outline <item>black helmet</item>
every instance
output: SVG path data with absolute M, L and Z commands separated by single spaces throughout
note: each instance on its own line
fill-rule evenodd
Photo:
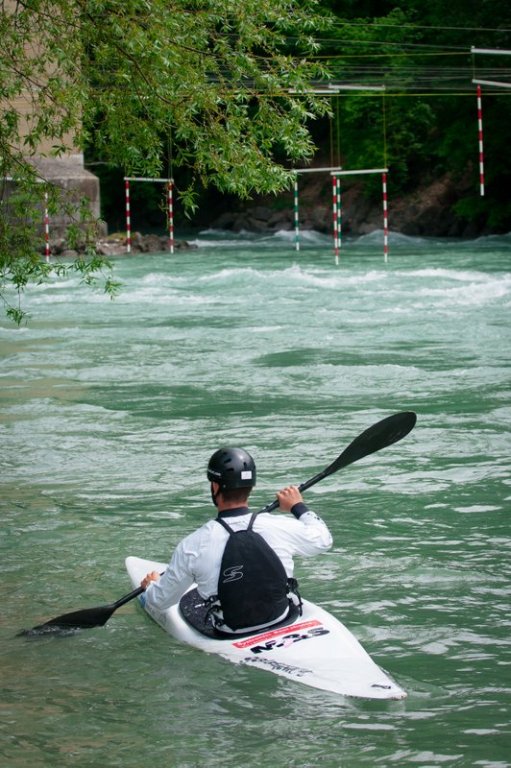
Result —
M 207 470 L 207 476 L 209 480 L 220 484 L 220 490 L 224 490 L 240 488 L 250 488 L 254 486 L 256 482 L 256 471 L 255 462 L 248 452 L 240 448 L 226 447 L 218 450 L 211 456 Z

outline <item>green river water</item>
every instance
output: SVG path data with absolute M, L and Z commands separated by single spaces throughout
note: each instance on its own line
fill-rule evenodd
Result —
M 31 289 L 25 303 L 33 318 L 21 330 L 0 319 L 0 478 L 2 606 L 0 615 L 1 763 L 6 768 L 145 768 L 354 768 L 370 766 L 511 766 L 511 672 L 510 377 L 511 235 L 461 243 L 392 237 L 389 262 L 383 262 L 381 233 L 348 242 L 336 267 L 329 242 L 315 235 L 298 254 L 285 238 L 227 239 L 205 233 L 194 251 L 118 258 L 114 274 L 124 285 L 115 302 L 69 278 Z M 335 543 L 328 555 L 296 563 L 302 594 L 341 618 L 375 660 L 409 693 L 403 702 L 369 702 L 324 693 L 252 668 L 238 667 L 173 641 L 132 602 L 114 614 L 106 626 L 64 637 L 18 638 L 16 632 L 63 613 L 110 602 L 131 590 L 123 562 L 127 554 L 166 560 L 178 540 L 213 514 L 204 470 L 210 454 L 222 444 L 240 444 L 254 454 L 259 471 L 253 506 L 265 506 L 284 483 L 304 481 L 328 465 L 364 428 L 401 409 L 417 411 L 417 426 L 405 440 L 341 471 L 310 489 L 305 497 L 330 525 Z

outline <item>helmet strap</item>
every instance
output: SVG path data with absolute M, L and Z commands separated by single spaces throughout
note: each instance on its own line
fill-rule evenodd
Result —
M 213 504 L 217 507 L 218 507 L 218 503 L 217 499 L 218 495 L 220 492 L 220 486 L 218 486 L 218 490 L 215 493 L 213 489 L 213 484 L 211 481 L 210 486 L 211 496 Z

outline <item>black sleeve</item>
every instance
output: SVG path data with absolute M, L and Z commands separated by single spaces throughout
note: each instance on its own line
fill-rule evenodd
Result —
M 293 515 L 298 519 L 306 512 L 310 511 L 309 510 L 305 503 L 301 502 L 297 502 L 290 510 Z

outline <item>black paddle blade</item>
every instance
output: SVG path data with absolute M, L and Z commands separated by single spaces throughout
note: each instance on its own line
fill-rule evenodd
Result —
M 18 634 L 25 636 L 34 636 L 50 634 L 69 634 L 80 629 L 85 629 L 103 626 L 108 620 L 116 609 L 116 604 L 112 604 L 68 613 L 57 617 L 33 628 L 28 630 L 24 630 Z
M 352 441 L 348 447 L 324 470 L 298 487 L 300 491 L 304 491 L 324 478 L 344 467 L 397 442 L 406 436 L 414 428 L 417 418 L 416 414 L 410 410 L 387 417 L 368 428 Z
M 80 629 L 86 629 L 103 626 L 109 619 L 116 610 L 139 595 L 144 591 L 142 587 L 138 587 L 115 602 L 107 605 L 72 612 L 59 616 L 33 628 L 28 630 L 23 630 L 18 634 L 22 636 L 35 636 L 52 633 L 57 634 L 68 634 Z
M 416 412 L 406 411 L 389 416 L 373 425 L 360 434 L 325 471 L 326 476 L 364 457 L 391 445 L 408 435 L 415 425 L 417 419 Z

